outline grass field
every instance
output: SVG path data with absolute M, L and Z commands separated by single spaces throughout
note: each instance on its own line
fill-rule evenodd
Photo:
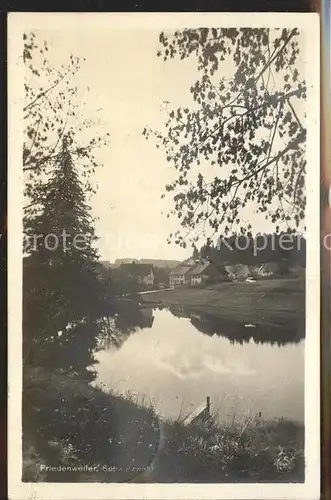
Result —
M 253 283 L 241 282 L 228 282 L 210 286 L 203 289 L 181 288 L 141 296 L 141 302 L 145 304 L 172 306 L 179 306 L 211 314 L 218 317 L 248 321 L 261 321 L 280 322 L 296 316 L 304 317 L 305 305 L 305 281 L 301 278 L 276 278 L 274 279 L 263 279 Z

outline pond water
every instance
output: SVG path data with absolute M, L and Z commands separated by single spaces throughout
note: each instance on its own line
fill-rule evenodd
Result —
M 146 309 L 141 312 L 145 320 L 142 325 L 125 332 L 116 347 L 110 342 L 96 354 L 97 384 L 107 391 L 123 394 L 129 394 L 145 405 L 151 402 L 162 417 L 175 418 L 189 414 L 210 396 L 212 412 L 217 414 L 220 421 L 228 421 L 234 418 L 261 413 L 264 418 L 282 417 L 302 422 L 304 417 L 304 332 L 273 325 L 234 324 L 203 315 L 182 310 Z

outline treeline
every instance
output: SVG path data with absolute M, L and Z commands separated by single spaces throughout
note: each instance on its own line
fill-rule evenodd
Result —
M 208 259 L 220 264 L 232 264 L 261 265 L 267 263 L 277 263 L 285 269 L 291 266 L 300 266 L 305 267 L 306 259 L 306 241 L 303 235 L 296 233 L 277 232 L 265 234 L 258 234 L 254 236 L 250 234 L 239 234 L 235 233 L 227 237 L 222 235 L 215 241 L 208 240 L 198 251 L 198 257 Z M 192 255 L 197 256 L 197 249 Z
M 115 296 L 119 296 L 123 294 L 128 294 L 132 297 L 136 297 L 136 294 L 147 289 L 146 285 L 138 281 L 136 277 L 129 274 L 125 267 L 120 266 L 114 269 L 109 268 L 105 266 L 101 262 L 97 264 L 97 272 L 100 279 L 104 284 L 104 296 L 106 300 L 110 300 Z M 154 287 L 161 283 L 169 283 L 169 279 L 170 269 L 153 266 L 154 278 Z

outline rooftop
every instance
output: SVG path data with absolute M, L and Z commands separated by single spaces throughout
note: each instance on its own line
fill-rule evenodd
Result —
M 192 266 L 180 266 L 174 269 L 170 272 L 170 275 L 181 275 L 186 274 L 191 270 Z
M 189 274 L 192 275 L 197 275 L 201 274 L 207 269 L 210 264 L 211 263 L 207 262 L 205 263 L 201 263 L 199 264 L 189 271 Z

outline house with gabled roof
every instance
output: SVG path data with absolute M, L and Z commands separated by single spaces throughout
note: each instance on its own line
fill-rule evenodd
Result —
M 189 271 L 187 276 L 189 280 L 191 286 L 196 286 L 205 283 L 210 283 L 219 281 L 220 277 L 219 272 L 216 266 L 208 261 L 201 261 Z
M 132 262 L 134 263 L 122 263 L 120 266 L 120 270 L 125 272 L 129 276 L 133 278 L 137 283 L 146 285 L 147 286 L 154 286 L 155 274 L 153 265 L 147 264 L 143 264 Z
M 190 283 L 190 277 L 188 274 L 189 272 L 192 268 L 192 266 L 182 264 L 173 269 L 170 273 L 169 278 L 169 283 L 170 287 L 176 287 L 180 286 L 189 285 Z

